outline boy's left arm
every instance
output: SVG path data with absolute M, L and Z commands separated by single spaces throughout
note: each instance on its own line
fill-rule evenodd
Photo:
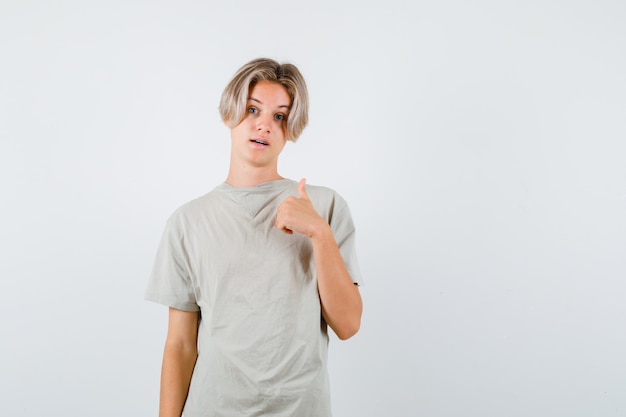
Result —
M 329 225 L 315 210 L 305 190 L 305 179 L 299 182 L 298 188 L 299 198 L 290 196 L 278 207 L 276 219 L 276 227 L 288 234 L 295 232 L 308 236 L 312 243 L 314 260 L 317 272 L 318 286 L 324 319 L 340 339 L 345 340 L 351 337 L 359 330 L 362 311 L 362 302 L 358 287 L 353 282 L 346 268 L 338 246 Z

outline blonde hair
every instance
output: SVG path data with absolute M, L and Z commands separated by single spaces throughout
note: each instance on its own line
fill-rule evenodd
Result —
M 284 87 L 287 91 L 291 100 L 291 105 L 286 124 L 285 131 L 286 139 L 295 142 L 308 123 L 308 93 L 305 80 L 295 65 L 288 63 L 280 64 L 274 60 L 266 58 L 259 58 L 251 61 L 240 68 L 225 88 L 221 97 L 219 108 L 221 119 L 231 128 L 236 126 L 246 117 L 246 108 L 249 94 L 252 88 L 260 81 L 268 81 L 276 83 Z

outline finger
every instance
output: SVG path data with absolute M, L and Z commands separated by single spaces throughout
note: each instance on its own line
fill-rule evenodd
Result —
M 300 198 L 303 199 L 309 200 L 308 193 L 307 195 L 305 184 L 306 186 L 306 178 L 302 178 L 299 182 L 298 187 L 298 193 Z
M 284 233 L 289 234 L 293 234 L 293 230 L 289 227 L 285 225 L 282 225 L 277 222 L 275 225 L 276 228 Z
M 285 223 L 283 219 L 282 213 L 283 209 L 283 203 L 278 207 L 274 226 L 278 229 L 284 233 L 289 234 L 293 234 L 293 232 Z

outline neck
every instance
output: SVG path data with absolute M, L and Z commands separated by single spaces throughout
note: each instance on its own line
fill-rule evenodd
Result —
M 279 175 L 276 169 L 273 170 L 260 168 L 236 169 L 235 170 L 231 164 L 228 175 L 225 181 L 228 184 L 234 187 L 253 187 L 266 182 L 284 179 L 283 177 Z

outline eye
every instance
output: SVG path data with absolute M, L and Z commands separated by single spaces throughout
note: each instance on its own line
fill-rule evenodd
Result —
M 248 110 L 247 108 L 248 113 L 253 114 L 254 114 L 258 113 L 258 109 L 257 109 L 254 107 L 248 107 Z
M 276 120 L 282 121 L 286 120 L 286 116 L 283 114 L 276 114 L 275 117 Z

